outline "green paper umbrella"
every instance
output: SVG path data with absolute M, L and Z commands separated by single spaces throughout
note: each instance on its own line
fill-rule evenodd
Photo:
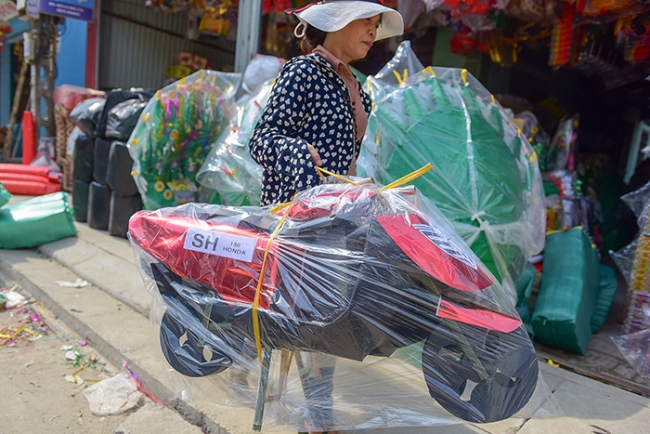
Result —
M 360 158 L 361 176 L 373 176 L 384 185 L 428 163 L 432 163 L 435 169 L 413 182 L 454 224 L 455 228 L 495 276 L 510 288 L 514 298 L 514 285 L 528 258 L 543 247 L 545 213 L 541 177 L 536 161 L 536 155 L 527 141 L 523 140 L 512 120 L 475 79 L 459 69 L 428 68 L 392 91 L 387 97 L 377 103 L 370 119 Z
M 234 105 L 234 99 L 241 75 L 205 70 L 201 70 L 158 91 L 145 108 L 129 140 L 130 153 L 134 160 L 133 175 L 143 200 L 145 209 L 156 209 L 169 206 L 174 206 L 197 200 L 199 187 L 196 182 L 196 175 L 211 148 L 212 144 L 227 122 Z

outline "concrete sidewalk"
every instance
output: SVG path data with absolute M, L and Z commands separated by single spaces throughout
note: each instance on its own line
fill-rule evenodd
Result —
M 176 395 L 178 391 L 168 375 L 169 367 L 161 354 L 157 340 L 151 339 L 151 323 L 148 317 L 152 297 L 145 289 L 127 240 L 109 236 L 106 232 L 90 229 L 87 225 L 77 223 L 78 236 L 45 245 L 36 250 L 0 250 L 0 273 L 7 279 L 16 281 L 22 289 L 31 294 L 80 335 L 88 339 L 103 356 L 117 367 L 126 361 L 153 394 L 181 414 L 187 422 L 202 428 L 207 432 L 240 434 L 252 432 L 253 408 L 227 407 L 201 401 L 183 402 Z M 353 431 L 357 434 L 379 432 L 387 434 L 418 433 L 492 433 L 496 434 L 569 433 L 644 433 L 650 431 L 650 400 L 640 396 L 545 363 L 540 363 L 541 371 L 564 415 L 552 417 L 527 419 L 511 419 L 497 423 L 480 425 L 466 424 L 427 428 L 400 428 L 381 430 Z M 55 281 L 75 281 L 79 276 L 93 285 L 82 288 L 70 288 L 58 286 Z

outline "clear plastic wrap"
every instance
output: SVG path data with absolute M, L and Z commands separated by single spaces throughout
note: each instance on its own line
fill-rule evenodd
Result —
M 300 193 L 282 209 L 194 204 L 136 213 L 129 223 L 130 238 L 146 284 L 159 304 L 160 341 L 165 358 L 175 370 L 188 377 L 209 377 L 187 381 L 206 393 L 203 398 L 232 405 L 256 405 L 254 429 L 328 430 L 443 425 L 466 422 L 492 422 L 515 415 L 558 414 L 538 370 L 537 355 L 514 307 L 494 277 L 454 231 L 442 213 L 414 187 L 384 189 L 378 184 L 352 185 L 340 183 L 323 185 Z
M 641 310 L 642 314 L 641 322 L 643 330 L 633 333 L 616 337 L 610 337 L 614 342 L 622 354 L 639 375 L 646 378 L 650 378 L 650 305 L 644 305 Z
M 146 209 L 155 209 L 195 201 L 198 196 L 198 187 L 195 176 L 209 152 L 211 145 L 225 127 L 234 106 L 234 98 L 241 79 L 241 74 L 201 70 L 158 91 L 145 108 L 128 142 L 131 155 L 134 161 L 133 174 Z
M 412 73 L 398 87 L 372 80 L 371 87 L 376 105 L 369 119 L 368 129 L 364 138 L 358 164 L 360 176 L 370 176 L 382 183 L 389 183 L 425 163 L 432 163 L 435 169 L 415 181 L 415 185 L 438 206 L 454 227 L 495 276 L 503 283 L 512 298 L 516 297 L 515 284 L 527 258 L 543 250 L 546 218 L 542 180 L 537 161 L 537 156 L 529 142 L 519 132 L 511 117 L 479 82 L 465 70 L 429 67 L 418 73 Z
M 621 196 L 621 200 L 630 208 L 637 217 L 637 223 L 639 228 L 644 228 L 646 225 L 645 217 L 649 214 L 648 209 L 650 206 L 650 182 L 640 188 L 625 195 Z M 609 251 L 610 255 L 629 286 L 629 283 L 638 243 L 638 237 L 629 244 L 618 251 Z
M 225 130 L 213 146 L 208 156 L 197 174 L 197 181 L 204 186 L 215 191 L 219 194 L 221 203 L 234 206 L 251 205 L 260 205 L 262 177 L 262 169 L 251 157 L 249 151 L 249 141 L 255 127 L 269 98 L 274 81 L 268 81 L 256 93 L 238 102 L 230 123 L 230 128 Z

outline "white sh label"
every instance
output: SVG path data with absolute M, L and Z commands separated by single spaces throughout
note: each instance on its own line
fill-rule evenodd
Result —
M 257 239 L 253 238 L 227 234 L 203 229 L 191 228 L 187 232 L 184 244 L 184 249 L 230 258 L 247 262 L 251 262 L 255 248 L 257 244 Z

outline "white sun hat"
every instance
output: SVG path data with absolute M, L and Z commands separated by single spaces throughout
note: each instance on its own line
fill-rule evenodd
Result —
M 301 22 L 296 28 L 295 35 L 302 38 L 307 24 L 327 33 L 334 32 L 342 29 L 354 20 L 369 18 L 382 14 L 382 20 L 377 32 L 375 40 L 379 40 L 403 34 L 404 26 L 402 16 L 395 10 L 383 5 L 383 0 L 323 0 L 317 3 L 313 3 L 301 8 L 287 9 L 286 13 L 295 15 Z M 299 27 L 302 27 L 302 35 L 300 32 Z

